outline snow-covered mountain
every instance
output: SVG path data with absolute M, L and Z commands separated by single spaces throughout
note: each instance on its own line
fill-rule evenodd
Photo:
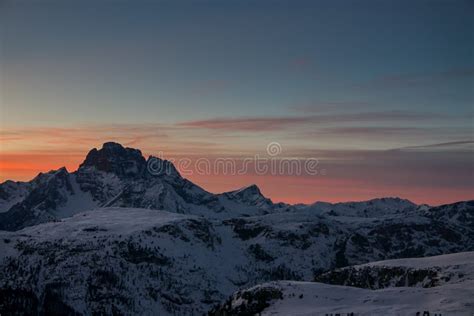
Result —
M 182 177 L 171 162 L 154 157 L 144 158 L 139 149 L 126 148 L 115 142 L 104 143 L 101 149 L 92 149 L 76 172 L 69 173 L 65 167 L 45 173 L 41 173 L 30 182 L 20 182 L 6 181 L 0 185 L 0 230 L 17 230 L 25 227 L 66 217 L 95 208 L 113 206 L 165 210 L 182 214 L 202 215 L 208 218 L 229 218 L 306 210 L 328 216 L 380 218 L 384 216 L 402 216 L 406 213 L 421 212 L 430 207 L 419 207 L 410 201 L 397 198 L 383 198 L 363 202 L 331 203 L 320 202 L 310 205 L 289 205 L 282 203 L 274 203 L 263 195 L 257 186 L 253 185 L 230 192 L 219 194 L 212 194 Z M 158 165 L 158 170 L 152 169 Z
M 306 207 L 316 210 L 315 211 L 333 216 L 362 217 L 375 217 L 379 218 L 385 216 L 391 216 L 397 214 L 401 215 L 406 212 L 413 212 L 417 205 L 408 200 L 397 198 L 379 198 L 373 200 L 358 202 L 329 203 L 325 202 L 317 202 Z
M 387 218 L 380 220 L 366 217 L 352 223 L 336 217 L 317 214 L 310 210 L 225 219 L 210 219 L 200 216 L 154 210 L 113 207 L 98 209 L 78 214 L 58 221 L 37 225 L 13 232 L 0 231 L 0 289 L 5 301 L 3 311 L 21 306 L 28 311 L 38 310 L 49 314 L 54 312 L 53 307 L 85 314 L 155 314 L 200 315 L 226 299 L 234 291 L 272 280 L 312 281 L 323 272 L 340 266 L 355 265 L 382 259 L 440 254 L 473 249 L 474 239 L 471 228 L 439 223 L 414 214 L 411 218 Z M 458 233 L 464 229 L 470 233 Z
M 212 194 L 183 178 L 170 162 L 152 157 L 145 159 L 139 150 L 125 147 L 115 143 L 105 143 L 101 149 L 92 149 L 77 171 L 70 173 L 64 168 L 39 175 L 30 182 L 6 182 L 0 185 L 0 312 L 4 316 L 21 309 L 26 314 L 84 314 L 201 315 L 223 302 L 236 291 L 272 281 L 289 280 L 293 282 L 270 283 L 272 287 L 277 285 L 285 299 L 290 287 L 306 293 L 334 289 L 334 303 L 352 290 L 357 304 L 374 289 L 380 292 L 372 298 L 390 303 L 382 290 L 400 286 L 454 286 L 453 295 L 464 286 L 472 286 L 472 274 L 466 274 L 464 263 L 472 266 L 472 255 L 450 259 L 459 266 L 446 264 L 432 269 L 432 259 L 415 269 L 410 266 L 415 260 L 397 266 L 377 263 L 381 260 L 430 256 L 474 250 L 474 200 L 436 207 L 418 206 L 409 201 L 396 198 L 375 199 L 371 201 L 329 204 L 320 202 L 310 205 L 290 205 L 272 202 L 254 185 L 226 193 Z M 368 288 L 344 290 L 340 285 L 352 285 Z M 421 288 L 417 295 L 432 295 Z M 461 305 L 452 303 L 453 311 Z M 315 280 L 329 284 L 310 283 Z M 452 299 L 448 290 L 447 299 Z
M 349 315 L 418 315 L 428 312 L 432 315 L 471 315 L 474 309 L 474 251 L 423 258 L 388 260 L 339 269 L 324 274 L 316 281 L 327 283 L 284 281 L 264 283 L 235 293 L 222 305 L 213 309 L 210 315 L 216 316 L 231 315 L 326 315 L 330 314 Z
M 76 172 L 70 173 L 65 168 L 40 174 L 30 182 L 16 182 L 8 181 L 0 185 L 0 230 L 17 230 L 25 227 L 66 217 L 93 208 L 109 206 L 145 208 L 158 210 L 163 209 L 175 213 L 201 215 L 210 218 L 223 218 L 247 215 L 263 214 L 285 208 L 284 204 L 274 204 L 268 199 L 264 197 L 256 186 L 250 186 L 237 191 L 220 194 L 212 194 L 183 178 L 170 162 L 154 157 L 144 158 L 138 149 L 125 148 L 118 143 L 104 143 L 100 150 L 92 149 Z M 159 165 L 161 172 L 149 172 L 151 162 Z

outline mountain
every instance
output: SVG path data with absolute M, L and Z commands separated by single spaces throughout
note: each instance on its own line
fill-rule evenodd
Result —
M 375 218 L 360 218 L 352 221 L 336 216 L 321 215 L 311 210 L 276 213 L 256 216 L 219 219 L 157 210 L 110 207 L 85 212 L 57 221 L 36 225 L 12 232 L 0 231 L 0 298 L 0 313 L 7 314 L 9 310 L 25 310 L 32 314 L 36 312 L 50 314 L 66 310 L 73 314 L 122 314 L 201 315 L 222 302 L 235 291 L 262 283 L 277 280 L 312 281 L 338 267 L 362 264 L 383 259 L 433 255 L 474 250 L 474 235 L 472 227 L 436 221 L 415 213 L 411 217 Z M 434 282 L 440 278 L 428 273 L 423 275 L 435 278 L 426 282 Z M 386 274 L 392 278 L 400 275 Z
M 363 202 L 331 203 L 320 202 L 310 205 L 288 205 L 284 203 L 274 203 L 263 195 L 257 186 L 253 185 L 234 191 L 217 194 L 212 194 L 182 177 L 171 162 L 152 156 L 145 160 L 140 150 L 126 147 L 116 143 L 110 142 L 103 144 L 101 149 L 91 149 L 77 171 L 69 173 L 65 167 L 45 173 L 41 173 L 30 182 L 20 182 L 6 181 L 0 185 L 0 230 L 14 231 L 25 227 L 68 217 L 83 211 L 103 207 L 126 207 L 165 210 L 172 212 L 205 216 L 209 218 L 232 218 L 242 216 L 251 216 L 290 211 L 309 210 L 322 215 L 349 217 L 376 217 L 401 215 L 416 212 L 419 207 L 410 201 L 397 198 L 382 198 Z
M 9 210 L 13 205 L 23 200 L 27 194 L 30 190 L 30 183 L 20 182 L 16 182 L 9 180 L 0 185 L 0 212 L 4 212 Z
M 212 218 L 222 218 L 263 214 L 285 208 L 284 204 L 274 204 L 268 199 L 264 197 L 256 186 L 222 194 L 212 194 L 183 178 L 170 162 L 154 157 L 144 158 L 139 149 L 125 148 L 119 144 L 110 142 L 104 144 L 101 149 L 91 149 L 77 171 L 70 173 L 64 168 L 39 175 L 30 182 L 16 182 L 8 181 L 0 185 L 0 230 L 16 230 L 29 226 L 56 220 L 73 215 L 86 210 L 108 206 L 128 207 L 164 210 L 178 213 L 200 215 Z M 162 170 L 149 170 L 154 166 Z
M 474 310 L 472 299 L 474 295 L 474 252 L 459 253 L 423 258 L 388 260 L 334 270 L 316 278 L 317 282 L 280 281 L 265 283 L 234 293 L 226 302 L 215 308 L 208 314 L 212 316 L 235 315 L 326 315 L 330 314 L 349 315 L 354 314 L 401 315 L 421 315 L 426 311 L 436 315 L 471 315 Z
M 384 290 L 408 299 L 413 295 L 441 298 L 431 305 L 438 308 L 444 293 L 448 303 L 464 287 L 471 289 L 472 274 L 466 273 L 464 263 L 471 264 L 472 255 L 440 260 L 434 269 L 429 258 L 425 265 L 414 259 L 389 265 L 378 261 L 391 259 L 416 258 L 461 252 L 474 251 L 474 200 L 435 207 L 419 205 L 397 198 L 385 198 L 362 202 L 334 203 L 319 202 L 311 205 L 290 205 L 272 202 L 254 185 L 221 194 L 212 194 L 182 177 L 171 162 L 154 157 L 144 158 L 139 150 L 105 142 L 102 148 L 91 150 L 77 171 L 70 173 L 65 168 L 40 174 L 29 182 L 5 182 L 0 186 L 0 314 L 7 315 L 20 311 L 29 314 L 93 315 L 97 314 L 190 315 L 225 312 L 229 305 L 220 305 L 234 293 L 251 293 L 249 297 L 263 297 L 265 306 L 273 302 L 267 302 L 265 291 L 261 295 L 258 289 L 271 287 L 270 298 L 296 305 L 295 290 L 306 297 L 327 291 L 334 294 L 331 305 L 313 297 L 322 306 L 331 308 L 346 295 L 355 294 L 350 306 L 363 305 L 364 296 L 371 302 L 383 301 L 386 308 L 391 302 Z M 423 286 L 450 286 L 454 289 L 435 293 Z M 407 285 L 420 291 L 396 289 Z M 453 311 L 462 305 L 444 304 Z
M 356 202 L 330 203 L 324 202 L 317 202 L 311 205 L 307 206 L 312 209 L 323 214 L 327 214 L 333 216 L 364 217 L 380 217 L 413 212 L 413 210 L 418 206 L 407 199 L 393 198 L 383 198 L 373 199 L 368 201 Z

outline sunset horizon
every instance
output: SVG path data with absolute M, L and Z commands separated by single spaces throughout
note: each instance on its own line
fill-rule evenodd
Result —
M 273 174 L 269 171 L 264 174 L 257 174 L 250 172 L 243 174 L 231 174 L 221 166 L 216 172 L 213 167 L 216 159 L 235 161 L 236 165 L 240 163 L 245 159 L 254 158 L 255 153 L 221 156 L 202 156 L 197 153 L 179 155 L 160 150 L 152 150 L 142 151 L 143 157 L 155 156 L 172 161 L 174 163 L 189 159 L 189 164 L 184 171 L 183 177 L 189 179 L 209 192 L 216 193 L 231 191 L 254 184 L 258 185 L 264 194 L 275 202 L 311 204 L 317 202 L 328 202 L 332 203 L 358 201 L 364 201 L 380 198 L 395 197 L 409 200 L 418 204 L 441 205 L 474 198 L 471 190 L 446 190 L 446 188 L 433 188 L 393 187 L 381 188 L 378 184 L 367 185 L 363 188 L 359 188 L 361 179 L 331 179 L 331 166 L 329 158 L 322 159 L 317 158 L 319 171 L 312 175 L 292 174 L 290 169 L 280 174 Z M 45 173 L 64 167 L 70 172 L 76 171 L 91 148 L 102 148 L 100 144 L 83 151 L 71 152 L 22 153 L 9 155 L 2 155 L 2 175 L 0 183 L 8 180 L 17 181 L 30 181 L 40 173 Z M 207 160 L 211 168 L 211 172 L 203 173 L 196 169 L 196 162 L 203 159 Z M 275 159 L 282 159 L 303 160 L 304 156 L 297 156 L 284 152 L 284 147 L 281 147 L 281 153 Z M 270 159 L 264 148 L 255 152 L 258 157 Z M 132 142 L 131 145 L 121 145 L 142 150 Z M 177 164 L 176 168 L 182 173 L 184 168 Z M 103 142 L 121 142 L 108 140 Z M 436 191 L 444 195 L 439 197 Z M 270 166 L 269 160 L 266 164 Z

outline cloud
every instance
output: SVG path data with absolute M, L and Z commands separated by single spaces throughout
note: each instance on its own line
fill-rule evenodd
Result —
M 7 131 L 3 130 L 0 131 L 0 139 L 4 142 L 31 142 L 40 141 L 45 144 L 72 145 L 76 146 L 96 144 L 100 139 L 120 139 L 123 144 L 128 144 L 132 145 L 151 138 L 158 139 L 162 139 L 168 136 L 163 132 L 163 128 L 157 125 L 110 124 L 104 125 L 86 125 L 75 127 L 42 127 L 16 128 L 11 128 Z
M 360 135 L 364 136 L 375 135 L 395 135 L 393 134 L 400 135 L 409 134 L 411 135 L 420 133 L 431 132 L 434 130 L 430 129 L 414 127 L 385 127 L 376 126 L 372 127 L 340 127 L 332 128 L 320 129 L 314 132 L 314 134 L 337 135 Z
M 340 101 L 338 102 L 323 102 L 292 106 L 290 109 L 298 112 L 307 113 L 314 113 L 331 110 L 341 111 L 342 110 L 352 110 L 366 107 L 370 105 L 370 103 L 361 101 Z
M 472 140 L 463 140 L 461 141 L 455 141 L 449 142 L 437 143 L 425 145 L 408 146 L 400 148 L 394 149 L 392 150 L 397 150 L 418 149 L 434 149 L 441 148 L 445 149 L 451 147 L 458 147 L 456 148 L 462 147 L 466 147 L 464 146 L 459 146 L 462 145 L 474 145 L 474 141 Z
M 446 116 L 436 114 L 432 114 L 402 111 L 386 111 L 384 112 L 376 112 L 336 114 L 297 116 L 273 117 L 250 117 L 228 118 L 217 118 L 206 120 L 197 120 L 178 123 L 177 126 L 191 128 L 198 128 L 214 130 L 235 131 L 244 131 L 253 132 L 278 130 L 299 125 L 318 124 L 329 124 L 355 122 L 369 122 L 392 121 L 415 121 L 446 118 Z
M 309 122 L 309 118 L 305 117 L 271 117 L 267 118 L 249 117 L 244 117 L 240 118 L 218 118 L 206 120 L 200 120 L 183 122 L 176 125 L 189 128 L 200 128 L 217 130 L 240 131 L 263 131 L 276 130 L 288 126 L 299 124 L 304 124 Z
M 420 136 L 419 141 L 427 142 L 431 139 L 435 141 L 445 140 L 447 142 L 452 140 L 450 139 L 469 139 L 472 133 L 472 129 L 468 127 L 453 127 L 417 125 L 413 124 L 410 126 L 391 126 L 387 124 L 389 126 L 378 125 L 366 126 L 350 125 L 331 127 L 326 127 L 316 128 L 309 130 L 305 130 L 298 134 L 313 136 L 351 136 L 355 137 L 360 136 L 375 138 L 397 137 L 398 141 L 411 140 L 407 145 L 408 146 Z

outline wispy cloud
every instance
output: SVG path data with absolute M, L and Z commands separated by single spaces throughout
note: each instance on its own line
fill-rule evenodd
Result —
M 267 117 L 269 118 L 261 117 L 243 117 L 239 118 L 218 118 L 206 120 L 200 120 L 183 122 L 176 125 L 189 128 L 200 128 L 217 130 L 240 131 L 265 131 L 281 129 L 281 128 L 297 124 L 305 124 L 310 122 L 309 118 L 305 117 Z
M 182 122 L 177 124 L 177 126 L 192 128 L 199 128 L 215 130 L 236 131 L 246 131 L 250 132 L 278 130 L 298 125 L 317 124 L 329 124 L 355 122 L 407 121 L 420 121 L 432 119 L 446 118 L 442 115 L 402 111 L 387 111 L 385 112 L 372 112 L 360 113 L 338 114 L 296 116 L 274 117 L 250 117 L 228 118 L 218 118 L 206 120 L 201 120 Z
M 370 104 L 369 102 L 359 101 L 334 101 L 332 102 L 318 102 L 306 104 L 298 105 L 291 106 L 290 109 L 298 112 L 307 113 L 312 113 L 325 112 L 329 110 L 332 111 L 337 111 L 358 110 L 362 108 L 367 108 Z
M 417 149 L 429 149 L 444 148 L 448 148 L 457 147 L 457 148 L 461 147 L 465 145 L 474 145 L 474 140 L 464 140 L 460 141 L 455 141 L 449 142 L 437 143 L 425 145 L 408 146 L 400 148 L 394 149 L 392 150 L 398 150 Z
M 411 135 L 423 133 L 424 134 L 433 132 L 433 129 L 422 128 L 418 127 L 392 127 L 375 126 L 371 127 L 340 127 L 319 129 L 311 133 L 317 134 L 328 135 L 363 135 L 361 136 L 379 135 L 383 136 L 390 135 L 397 135 L 397 136 L 409 134 Z
M 0 130 L 0 139 L 4 142 L 19 142 L 23 141 L 34 142 L 39 140 L 44 144 L 72 144 L 76 146 L 93 144 L 102 139 L 120 139 L 125 145 L 129 144 L 132 145 L 137 143 L 146 139 L 162 139 L 168 136 L 159 125 L 112 124 L 105 124 L 103 125 L 86 125 L 75 127 L 43 127 L 11 128 L 8 130 Z

